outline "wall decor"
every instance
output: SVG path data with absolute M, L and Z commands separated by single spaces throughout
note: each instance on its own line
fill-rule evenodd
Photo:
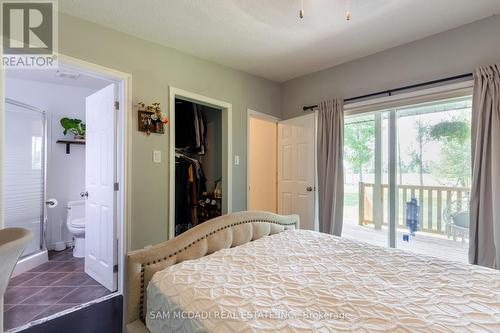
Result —
M 146 106 L 144 102 L 138 102 L 138 131 L 145 132 L 148 136 L 152 133 L 160 134 L 164 134 L 164 127 L 168 122 L 168 117 L 162 112 L 160 107 L 160 103 L 155 102 L 150 105 Z

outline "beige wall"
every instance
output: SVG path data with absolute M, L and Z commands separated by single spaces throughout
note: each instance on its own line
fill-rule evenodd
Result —
M 474 23 L 369 56 L 325 70 L 288 81 L 282 85 L 282 118 L 286 119 L 303 114 L 302 106 L 314 104 L 327 98 L 338 97 L 347 98 L 432 80 L 470 72 L 478 66 L 500 62 L 500 16 L 495 16 Z
M 277 126 L 276 122 L 260 119 L 261 118 L 250 117 L 249 128 L 249 159 L 248 163 L 249 175 L 249 185 L 250 189 L 249 196 L 249 210 L 261 210 L 277 212 L 277 188 L 276 184 L 277 160 Z
M 231 103 L 233 107 L 233 153 L 240 156 L 240 166 L 233 166 L 233 210 L 244 210 L 246 206 L 246 110 L 250 108 L 271 114 L 279 115 L 280 105 L 280 87 L 276 83 L 205 61 L 183 53 L 152 43 L 61 13 L 59 21 L 59 51 L 63 54 L 132 74 L 134 103 L 141 101 L 148 103 L 156 101 L 161 103 L 163 110 L 167 111 L 169 85 Z M 136 114 L 134 109 L 134 122 L 131 136 L 132 152 L 132 211 L 131 246 L 135 250 L 149 244 L 159 243 L 167 238 L 168 194 L 168 173 L 169 167 L 168 154 L 169 140 L 167 134 L 158 136 L 153 135 L 149 137 L 137 131 Z M 162 150 L 162 164 L 152 164 L 152 150 Z

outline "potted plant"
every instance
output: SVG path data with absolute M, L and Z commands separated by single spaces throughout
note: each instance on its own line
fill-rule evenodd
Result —
M 60 120 L 61 125 L 64 129 L 63 133 L 65 136 L 69 132 L 73 134 L 75 140 L 84 140 L 85 138 L 85 123 L 81 122 L 83 121 L 79 119 L 72 119 L 65 117 Z

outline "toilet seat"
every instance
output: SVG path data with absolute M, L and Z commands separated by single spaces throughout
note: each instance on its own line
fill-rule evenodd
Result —
M 70 221 L 70 225 L 75 228 L 85 228 L 85 218 L 79 218 L 71 220 Z

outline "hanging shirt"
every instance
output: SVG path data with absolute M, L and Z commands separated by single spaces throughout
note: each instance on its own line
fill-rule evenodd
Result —
M 202 111 L 201 113 L 202 106 L 197 104 L 185 101 L 181 103 L 176 103 L 175 111 L 176 123 L 176 129 L 175 133 L 176 141 L 176 148 L 180 148 L 190 153 L 194 153 L 200 155 L 204 155 L 206 151 L 206 124 Z
M 192 223 L 192 218 L 190 201 L 189 190 L 189 167 L 191 164 L 190 162 L 182 158 L 176 158 L 175 165 L 175 180 L 176 184 L 175 189 L 175 219 L 176 231 L 177 229 L 177 225 L 185 225 L 186 227 Z

